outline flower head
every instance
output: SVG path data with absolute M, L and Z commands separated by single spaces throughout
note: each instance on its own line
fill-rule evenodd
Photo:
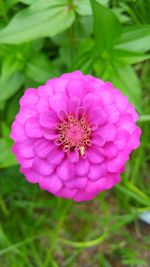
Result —
M 76 201 L 81 201 L 90 200 L 100 192 L 111 188 L 120 181 L 120 173 L 123 172 L 126 162 L 129 158 L 131 151 L 139 146 L 141 130 L 136 124 L 138 116 L 133 106 L 128 102 L 128 98 L 122 94 L 119 90 L 114 88 L 111 83 L 105 82 L 90 75 L 83 75 L 79 70 L 75 72 L 61 75 L 60 77 L 49 80 L 45 85 L 41 86 L 37 89 L 30 88 L 26 90 L 20 101 L 20 110 L 15 119 L 12 126 L 11 138 L 15 141 L 12 150 L 21 166 L 20 170 L 25 176 L 28 181 L 32 183 L 38 183 L 42 189 L 46 190 L 59 197 L 70 198 Z

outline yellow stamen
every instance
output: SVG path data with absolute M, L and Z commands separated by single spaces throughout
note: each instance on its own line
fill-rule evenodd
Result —
M 85 154 L 85 147 L 83 146 L 82 145 L 79 149 L 81 157 L 82 156 L 86 155 Z

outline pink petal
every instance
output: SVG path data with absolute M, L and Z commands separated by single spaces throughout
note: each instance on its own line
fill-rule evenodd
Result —
M 115 139 L 117 131 L 116 127 L 112 124 L 108 124 L 105 126 L 101 127 L 99 134 L 103 137 L 101 138 L 103 138 L 107 141 L 113 141 Z
M 81 106 L 79 108 L 78 106 L 75 113 L 75 117 L 79 119 L 80 119 L 84 116 L 86 115 L 86 111 L 85 107 Z
M 75 97 L 71 97 L 73 98 L 70 98 L 68 102 L 67 109 L 68 113 L 72 112 L 71 113 L 73 112 L 74 113 L 78 106 L 79 106 L 80 102 L 79 98 Z
M 108 161 L 107 164 L 108 171 L 113 172 L 117 172 L 119 173 L 121 169 L 124 165 L 125 163 L 129 158 L 129 157 L 126 153 L 122 152 L 119 152 L 118 156 L 117 157 L 113 159 Z
M 61 111 L 65 111 L 66 113 L 67 107 L 67 99 L 66 95 L 61 93 L 58 93 L 54 95 L 50 98 L 49 103 L 50 101 L 50 106 L 54 112 L 55 111 L 58 115 Z
M 68 160 L 73 163 L 77 162 L 79 158 L 79 151 L 77 150 L 71 151 L 71 149 L 68 153 Z
M 65 182 L 65 185 L 71 189 L 84 189 L 87 183 L 88 179 L 84 177 L 85 178 L 81 177 L 83 178 L 77 178 L 77 176 L 74 180 L 68 181 Z
M 109 89 L 108 91 L 106 87 L 106 91 L 105 89 L 101 90 L 100 91 L 101 100 L 104 105 L 105 107 L 105 105 L 109 105 L 113 103 L 114 103 L 114 95 Z
M 130 136 L 128 145 L 131 150 L 134 149 L 138 148 L 140 146 L 140 142 L 141 130 L 139 127 L 136 127 L 136 129 L 134 133 Z
M 40 115 L 40 119 L 39 121 L 41 126 L 48 128 L 53 128 L 54 130 L 55 126 L 56 122 L 57 124 L 58 119 L 56 115 L 53 111 L 48 111 L 50 112 L 42 112 Z
M 83 190 L 80 190 L 79 192 L 78 190 L 74 197 L 74 200 L 77 202 L 88 201 L 94 198 L 94 194 L 88 193 Z
M 37 117 L 38 114 L 35 109 L 33 109 L 27 106 L 23 106 L 20 110 L 16 117 L 17 121 L 22 124 L 24 124 L 26 120 L 33 117 Z
M 42 86 L 39 86 L 38 89 L 39 96 L 52 96 L 54 92 L 53 81 L 53 79 L 49 80 L 48 80 L 46 84 Z
M 122 129 L 118 129 L 117 132 L 116 138 L 114 142 L 114 146 L 115 145 L 117 146 L 119 150 L 125 149 L 128 142 L 129 136 L 129 134 L 126 130 Z
M 123 112 L 126 108 L 128 104 L 128 97 L 124 96 L 119 90 L 115 89 L 114 91 L 115 97 L 115 104 L 119 111 Z
M 131 135 L 135 130 L 135 128 L 136 126 L 132 118 L 132 115 L 128 114 L 122 114 L 117 124 L 117 126 L 123 128 L 121 129 L 127 130 Z
M 66 159 L 64 159 L 62 163 L 57 167 L 57 173 L 59 177 L 60 177 L 62 181 L 72 180 L 74 177 L 74 165 L 71 163 Z
M 88 115 L 88 117 L 89 121 L 94 122 L 99 126 L 101 126 L 105 124 L 107 120 L 107 115 L 102 109 L 98 108 L 97 109 L 91 110 Z
M 36 108 L 39 113 L 48 112 L 50 109 L 49 101 L 49 97 L 44 95 L 45 96 L 42 96 L 40 97 L 38 102 L 36 106 Z
M 105 162 L 104 162 L 100 164 L 91 164 L 90 167 L 88 174 L 88 177 L 92 180 L 97 180 L 102 177 L 106 175 L 107 171 L 107 166 Z
M 42 128 L 40 127 L 39 120 L 36 118 L 32 118 L 28 119 L 25 123 L 25 132 L 28 137 L 36 137 L 34 138 L 42 137 Z
M 116 157 L 118 152 L 118 148 L 111 142 L 106 143 L 103 147 L 103 154 L 108 158 L 112 158 Z
M 62 79 L 58 78 L 54 78 L 53 81 L 54 92 L 57 93 L 65 93 L 67 85 L 69 81 L 66 79 L 60 78 Z
M 54 146 L 54 144 L 50 141 L 43 138 L 41 138 L 35 142 L 34 146 L 34 150 L 37 156 L 37 157 L 44 158 L 47 156 Z
M 10 136 L 15 142 L 19 142 L 23 141 L 27 139 L 27 136 L 25 134 L 23 125 L 22 125 L 17 121 L 15 120 L 12 125 L 11 129 L 11 133 Z
M 102 178 L 96 181 L 91 181 L 89 180 L 85 189 L 85 191 L 88 193 L 92 193 L 90 194 L 95 193 L 96 193 L 106 190 L 106 179 L 104 178 Z
M 30 88 L 26 90 L 24 94 L 21 98 L 20 100 L 20 104 L 21 106 L 28 105 L 35 105 L 38 101 L 39 97 L 38 94 L 38 90 L 36 89 Z
M 60 197 L 62 197 L 68 199 L 74 198 L 75 195 L 77 191 L 76 189 L 69 189 L 68 187 L 64 186 L 63 186 L 59 192 L 58 191 L 56 195 Z
M 136 111 L 134 107 L 129 103 L 125 111 L 127 113 L 131 114 L 134 122 L 136 122 L 138 120 L 139 116 Z
M 48 160 L 50 164 L 54 164 L 57 165 L 61 163 L 65 155 L 65 154 L 62 150 L 62 149 L 58 147 L 54 147 L 50 152 L 48 156 L 47 157 Z
M 55 166 L 49 163 L 46 159 L 42 159 L 36 158 L 33 163 L 33 166 L 35 170 L 44 176 L 46 175 L 50 175 L 54 172 L 55 168 Z
M 115 184 L 120 182 L 120 178 L 118 174 L 109 174 L 105 177 L 106 179 L 106 188 L 107 190 L 112 188 Z
M 33 164 L 34 159 L 33 158 L 31 159 L 22 159 L 21 163 L 21 167 L 24 168 L 30 168 L 34 165 Z
M 25 176 L 27 181 L 29 181 L 31 183 L 37 183 L 43 176 L 37 172 L 37 171 L 32 168 L 28 168 L 28 169 L 22 167 L 20 168 L 21 174 L 22 172 Z
M 83 107 L 84 105 L 87 109 L 88 110 L 92 108 L 93 110 L 93 108 L 95 109 L 96 107 L 100 107 L 101 105 L 100 95 L 99 97 L 96 95 L 92 93 L 88 93 L 83 100 Z
M 34 141 L 30 139 L 25 140 L 24 142 L 20 143 L 17 144 L 20 156 L 26 158 L 32 158 L 34 157 L 34 153 L 33 149 Z
M 40 180 L 40 184 L 39 182 L 41 188 L 50 192 L 54 194 L 58 192 L 62 187 L 63 183 L 61 181 L 57 176 L 58 175 L 54 174 L 49 177 L 44 179 L 44 178 Z
M 104 145 L 105 141 L 105 139 L 97 133 L 93 133 L 92 136 L 92 143 L 95 145 L 100 147 Z
M 112 105 L 105 105 L 104 107 L 104 111 L 107 113 L 108 117 L 108 123 L 113 124 L 117 122 L 119 120 L 120 112 L 116 107 L 115 104 L 110 104 Z
M 92 147 L 88 149 L 88 151 L 87 155 L 90 162 L 95 163 L 101 163 L 104 159 L 104 157 L 101 150 L 97 148 L 93 147 Z
M 83 82 L 80 80 L 72 79 L 69 83 L 67 87 L 67 93 L 69 97 L 78 97 L 80 99 L 83 97 L 84 93 Z
M 84 159 L 81 159 L 81 157 L 75 165 L 75 172 L 77 176 L 86 176 L 87 173 L 89 169 L 90 165 L 88 160 Z
M 56 140 L 54 139 L 59 138 L 60 135 L 58 134 L 57 133 L 55 129 L 45 129 L 47 128 L 43 129 L 43 134 L 44 138 L 45 138 L 49 140 Z
M 61 77 L 67 79 L 68 80 L 72 80 L 72 78 L 79 79 L 79 80 L 84 78 L 84 76 L 81 71 L 77 70 L 76 71 L 69 73 L 62 74 Z

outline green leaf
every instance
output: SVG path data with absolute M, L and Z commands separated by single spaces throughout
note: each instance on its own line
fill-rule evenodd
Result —
M 90 0 L 78 0 L 80 1 L 76 3 L 78 4 L 75 3 L 76 5 L 75 4 L 76 8 L 76 12 L 80 14 L 81 16 L 85 16 L 92 15 L 92 9 L 90 4 Z M 107 6 L 108 4 L 108 0 L 96 0 L 96 2 L 103 5 L 103 6 Z
M 19 3 L 19 0 L 9 0 L 5 1 L 5 8 L 8 10 L 13 6 L 18 3 Z
M 16 160 L 14 156 L 11 151 L 12 142 L 8 139 L 9 140 L 2 138 L 0 140 L 0 152 L 1 150 L 0 157 L 0 168 L 3 168 L 11 166 L 17 164 Z
M 133 52 L 145 52 L 149 50 L 150 50 L 150 25 L 141 25 L 143 26 L 130 27 L 126 28 L 125 32 L 122 35 L 117 45 L 116 44 L 116 48 Z
M 16 57 L 15 53 L 11 53 L 13 54 L 8 55 L 3 61 L 1 72 L 1 80 L 3 81 L 9 78 L 13 74 L 17 71 L 23 67 L 22 62 L 16 58 Z
M 44 83 L 49 79 L 54 77 L 58 75 L 59 73 L 53 65 L 46 56 L 47 55 L 40 53 L 38 53 L 34 55 L 34 57 L 29 60 L 26 66 L 25 74 L 26 74 L 28 78 L 39 83 Z
M 73 61 L 70 68 L 69 67 L 69 71 L 73 71 L 77 69 L 79 69 L 85 73 L 91 73 L 91 66 L 93 59 L 92 54 L 92 50 L 94 46 L 93 40 L 89 38 L 87 39 L 85 39 L 80 45 L 77 53 L 76 56 Z
M 107 8 L 96 2 L 96 0 L 91 0 L 92 10 L 93 8 L 94 24 L 94 32 L 96 45 L 98 52 L 98 53 L 102 54 L 106 51 L 111 51 L 114 45 L 120 36 L 121 32 L 121 25 L 117 17 Z
M 76 12 L 83 16 L 92 15 L 92 11 L 90 3 L 90 0 L 79 0 L 81 1 L 77 2 L 76 8 Z
M 44 0 L 37 0 L 36 3 L 25 9 L 21 11 L 17 14 L 14 17 L 6 27 L 0 31 L 0 43 L 4 43 L 17 44 L 43 37 L 51 37 L 65 30 L 71 26 L 73 22 L 75 17 L 74 12 L 71 7 L 66 0 L 50 0 L 52 1 L 47 0 L 43 1 Z
M 19 2 L 29 5 L 31 5 L 35 3 L 36 2 L 38 1 L 36 0 L 19 0 Z
M 141 86 L 136 74 L 132 68 L 133 67 L 127 66 L 122 67 L 115 65 L 113 65 L 114 72 L 111 78 L 111 80 L 115 87 L 118 87 L 124 94 L 128 96 L 130 101 L 134 104 L 138 111 L 141 112 Z
M 23 84 L 25 79 L 23 73 L 21 72 L 24 67 L 25 63 L 30 52 L 28 45 L 24 45 L 22 46 L 16 46 L 11 52 L 10 50 L 8 54 L 3 60 L 1 69 L 0 84 L 0 101 L 3 101 L 8 99 L 9 98 L 18 91 Z
M 119 50 L 115 49 L 113 52 L 113 57 L 115 61 L 115 62 L 119 62 L 125 65 L 127 64 L 131 65 L 129 64 L 134 64 L 150 59 L 150 54 L 141 53 L 137 53 L 123 50 Z
M 8 99 L 13 95 L 20 89 L 23 84 L 25 80 L 24 76 L 21 72 L 17 72 L 11 76 L 6 80 L 4 80 L 0 79 L 0 101 L 3 101 Z

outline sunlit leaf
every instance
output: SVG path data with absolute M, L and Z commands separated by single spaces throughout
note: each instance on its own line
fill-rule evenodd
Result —
M 135 52 L 145 52 L 149 50 L 150 50 L 150 25 L 141 25 L 143 26 L 130 27 L 126 28 L 126 29 L 122 35 L 117 45 L 116 44 L 116 48 L 125 50 Z
M 74 13 L 70 5 L 66 0 L 54 0 L 50 1 L 48 0 L 42 1 L 44 0 L 39 0 L 34 4 L 16 14 L 10 22 L 5 28 L 0 31 L 0 43 L 8 43 L 17 44 L 43 37 L 50 37 L 55 35 L 65 30 L 70 27 L 74 20 Z

